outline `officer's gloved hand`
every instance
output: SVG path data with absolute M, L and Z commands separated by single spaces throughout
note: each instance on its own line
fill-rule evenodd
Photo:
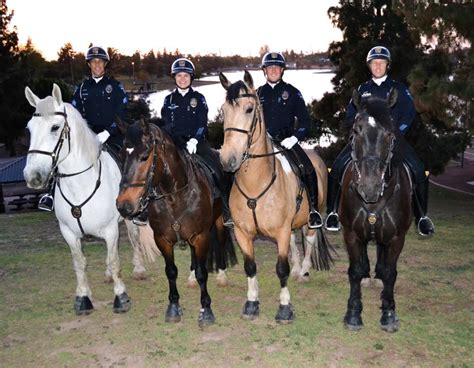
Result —
M 287 149 L 291 149 L 298 141 L 298 139 L 294 136 L 290 136 L 281 141 L 281 145 L 285 148 Z
M 198 142 L 197 139 L 193 138 L 189 139 L 186 145 L 186 147 L 187 151 L 191 154 L 195 154 L 197 150 L 197 146 Z
M 105 143 L 110 136 L 110 133 L 106 130 L 103 131 L 97 134 L 97 138 L 98 140 L 101 144 Z

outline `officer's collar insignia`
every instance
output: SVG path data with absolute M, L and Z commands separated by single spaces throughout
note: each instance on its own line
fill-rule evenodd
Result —
M 105 91 L 110 94 L 113 90 L 113 88 L 111 84 L 109 84 L 105 87 Z
M 184 67 L 185 65 L 185 60 L 180 60 L 178 63 L 178 64 L 180 67 Z
M 283 90 L 282 97 L 283 100 L 287 100 L 289 98 L 289 94 L 288 91 L 285 90 L 284 92 Z
M 371 93 L 366 91 L 367 92 L 365 92 L 360 96 L 363 98 L 370 97 L 371 95 Z
M 197 106 L 198 102 L 196 98 L 192 98 L 190 101 L 190 103 L 191 107 L 195 108 Z

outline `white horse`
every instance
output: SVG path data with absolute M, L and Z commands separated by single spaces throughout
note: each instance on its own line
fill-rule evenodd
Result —
M 55 175 L 57 184 L 55 189 L 54 202 L 55 213 L 63 236 L 70 248 L 77 280 L 76 294 L 74 307 L 77 315 L 89 314 L 93 310 L 91 289 L 88 284 L 86 272 L 86 260 L 82 252 L 81 240 L 85 233 L 104 239 L 107 246 L 107 266 L 106 275 L 113 280 L 115 296 L 113 310 L 116 314 L 130 310 L 131 303 L 120 275 L 120 264 L 118 252 L 119 226 L 120 216 L 115 204 L 121 178 L 120 170 L 109 153 L 102 151 L 96 136 L 88 127 L 81 115 L 70 103 L 63 103 L 60 88 L 54 83 L 52 95 L 42 99 L 38 98 L 29 87 L 25 87 L 25 94 L 28 101 L 36 110 L 27 126 L 31 135 L 31 139 L 24 176 L 28 186 L 35 189 L 47 187 L 51 177 Z M 133 247 L 134 278 L 143 278 L 145 270 L 139 248 L 141 242 L 153 241 L 152 230 L 147 226 L 137 226 L 126 220 L 129 237 Z

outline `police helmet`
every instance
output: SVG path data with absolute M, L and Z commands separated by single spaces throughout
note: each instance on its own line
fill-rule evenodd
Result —
M 109 56 L 107 52 L 104 48 L 97 46 L 93 46 L 88 49 L 86 56 L 86 61 L 88 62 L 94 59 L 99 59 L 103 60 L 107 62 L 111 60 L 110 59 Z
M 375 46 L 368 52 L 366 60 L 367 63 L 375 59 L 384 59 L 388 61 L 388 63 L 391 63 L 391 54 L 387 47 L 381 46 Z
M 191 75 L 191 78 L 194 78 L 195 74 L 195 67 L 193 63 L 188 59 L 184 58 L 179 58 L 173 62 L 171 66 L 171 76 L 174 78 L 177 73 L 183 72 L 187 73 Z
M 281 66 L 279 67 L 285 68 L 286 66 L 286 62 L 284 57 L 282 53 L 278 52 L 268 52 L 263 56 L 262 60 L 262 64 L 261 67 L 263 68 L 274 65 Z

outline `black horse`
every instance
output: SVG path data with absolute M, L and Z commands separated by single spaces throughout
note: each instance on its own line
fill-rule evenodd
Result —
M 383 281 L 383 290 L 381 294 L 382 305 L 381 328 L 388 332 L 396 332 L 399 328 L 400 324 L 395 312 L 394 287 L 397 275 L 397 261 L 404 245 L 405 237 L 412 221 L 411 182 L 409 174 L 403 164 L 402 155 L 404 143 L 403 137 L 394 126 L 389 108 L 396 103 L 397 94 L 394 89 L 386 100 L 371 97 L 362 99 L 355 90 L 352 98 L 358 110 L 352 133 L 352 161 L 343 177 L 340 205 L 340 217 L 343 228 L 343 234 L 349 257 L 350 264 L 348 272 L 350 284 L 350 295 L 344 321 L 345 326 L 352 330 L 359 330 L 362 326 L 361 279 L 369 277 L 370 268 L 367 253 L 367 245 L 369 241 L 375 241 L 377 248 L 377 261 L 375 271 L 375 277 Z
M 155 125 L 142 120 L 122 129 L 126 130 L 124 144 L 121 154 L 124 160 L 123 174 L 119 195 L 117 199 L 117 207 L 122 216 L 129 218 L 135 216 L 147 207 L 150 225 L 153 230 L 155 241 L 165 260 L 166 265 L 165 270 L 169 283 L 169 305 L 164 319 L 169 322 L 180 322 L 182 312 L 179 302 L 179 295 L 176 283 L 178 271 L 174 261 L 174 245 L 181 240 L 187 242 L 191 249 L 191 260 L 201 292 L 201 307 L 198 320 L 200 325 L 213 323 L 215 318 L 211 309 L 211 299 L 207 290 L 208 270 L 207 261 L 211 248 L 220 248 L 214 253 L 220 255 L 218 268 L 226 268 L 226 260 L 223 254 L 230 256 L 231 261 L 235 261 L 235 254 L 229 230 L 224 228 L 222 217 L 223 205 L 222 198 L 218 196 L 213 186 L 211 177 L 194 157 L 177 148 L 169 135 Z M 149 249 L 145 252 L 156 252 L 156 249 Z

